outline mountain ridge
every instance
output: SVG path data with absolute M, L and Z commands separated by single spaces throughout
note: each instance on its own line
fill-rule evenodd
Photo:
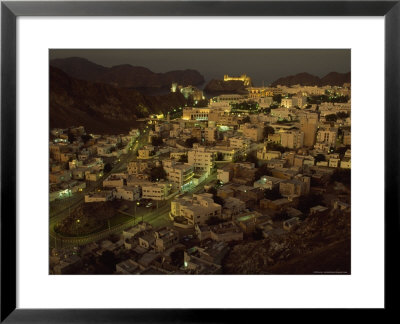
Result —
M 173 82 L 186 86 L 191 85 L 196 86 L 204 83 L 204 77 L 198 71 L 191 69 L 169 71 L 164 73 L 156 73 L 145 67 L 139 66 L 135 66 L 128 64 L 121 64 L 110 67 L 106 67 L 92 62 L 84 58 L 76 57 L 69 57 L 71 58 L 55 59 L 50 60 L 50 66 L 56 67 L 63 71 L 71 77 L 87 81 L 99 82 L 113 85 L 121 87 L 134 88 L 146 87 L 153 88 L 169 88 Z

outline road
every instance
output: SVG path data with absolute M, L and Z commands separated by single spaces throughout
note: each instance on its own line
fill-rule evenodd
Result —
M 83 202 L 84 198 L 85 192 L 77 193 L 66 201 L 64 208 L 56 212 L 50 213 L 49 232 L 49 239 L 51 247 L 82 245 L 105 238 L 111 234 L 121 232 L 125 229 L 135 225 L 140 220 L 150 223 L 155 227 L 160 227 L 173 224 L 169 217 L 170 207 L 170 202 L 175 196 L 167 200 L 158 203 L 154 202 L 158 208 L 150 211 L 142 216 L 140 215 L 130 221 L 120 224 L 115 225 L 109 229 L 105 230 L 82 237 L 66 237 L 59 234 L 54 231 L 56 224 L 68 216 L 77 206 Z M 102 187 L 102 182 L 110 173 L 114 173 L 124 171 L 128 162 L 136 158 L 136 153 L 138 149 L 147 143 L 147 132 L 141 134 L 128 154 L 121 156 L 117 164 L 115 164 L 111 171 L 103 176 L 103 178 L 92 184 L 86 191 L 92 191 Z M 214 172 L 202 183 L 186 192 L 189 193 L 198 193 L 203 190 L 205 185 L 215 180 L 218 173 Z
M 147 130 L 146 133 L 141 133 L 140 135 L 134 143 L 131 150 L 128 151 L 128 154 L 121 155 L 116 164 L 112 168 L 110 172 L 104 174 L 102 178 L 95 182 L 89 183 L 89 186 L 82 192 L 74 193 L 72 197 L 62 200 L 50 203 L 49 237 L 50 246 L 54 247 L 56 244 L 56 239 L 65 240 L 61 235 L 57 234 L 54 230 L 56 224 L 61 221 L 65 218 L 77 207 L 84 201 L 84 197 L 87 192 L 93 191 L 97 189 L 102 187 L 102 182 L 109 174 L 114 173 L 120 172 L 125 169 L 128 162 L 136 158 L 138 149 L 147 144 Z M 61 205 L 61 208 L 57 210 L 57 208 L 52 208 L 52 205 L 58 207 Z
M 120 233 L 124 230 L 133 226 L 143 219 L 143 221 L 151 224 L 155 228 L 166 226 L 171 226 L 172 222 L 169 217 L 170 207 L 170 203 L 176 197 L 174 196 L 165 201 L 153 202 L 157 208 L 148 212 L 141 213 L 136 217 L 132 217 L 132 220 L 114 226 L 109 229 L 81 237 L 64 237 L 54 232 L 55 223 L 54 222 L 50 224 L 50 241 L 52 247 L 84 245 L 107 237 L 112 234 Z M 202 183 L 188 191 L 187 193 L 198 193 L 203 190 L 205 185 L 215 180 L 217 175 L 215 171 Z

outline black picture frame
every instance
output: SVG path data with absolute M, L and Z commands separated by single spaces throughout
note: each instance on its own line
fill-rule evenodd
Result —
M 5 1 L 1 3 L 1 321 L 8 323 L 116 323 L 181 322 L 185 323 L 204 322 L 234 322 L 242 315 L 252 318 L 265 315 L 264 310 L 235 310 L 219 309 L 211 311 L 182 309 L 21 309 L 16 308 L 16 157 L 16 40 L 17 35 L 16 20 L 18 16 L 384 16 L 385 20 L 385 310 L 396 309 L 396 298 L 394 294 L 398 282 L 396 268 L 388 266 L 390 261 L 398 255 L 399 214 L 399 161 L 400 149 L 399 145 L 400 73 L 400 0 L 394 1 L 230 1 L 135 1 L 114 2 L 110 1 L 72 2 L 43 1 L 25 2 Z

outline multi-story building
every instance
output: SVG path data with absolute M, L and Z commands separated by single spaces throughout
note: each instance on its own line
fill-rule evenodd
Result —
M 250 139 L 242 137 L 236 136 L 234 137 L 229 138 L 229 146 L 232 148 L 240 149 L 244 149 L 246 152 L 250 147 L 251 143 Z
M 281 106 L 285 107 L 286 108 L 291 108 L 295 105 L 293 105 L 293 101 L 292 98 L 282 98 L 281 101 Z
M 165 200 L 169 193 L 170 189 L 170 185 L 166 183 L 156 183 L 146 182 L 148 183 L 144 183 L 141 185 L 142 189 L 142 198 L 146 199 L 159 200 L 157 201 Z
M 179 232 L 172 228 L 164 227 L 159 229 L 154 232 L 155 240 L 154 244 L 155 246 L 155 250 L 158 252 L 163 252 L 172 246 L 178 243 L 179 241 Z
M 217 137 L 217 128 L 215 127 L 208 127 L 204 129 L 204 140 L 207 142 L 211 143 L 216 141 Z
M 126 175 L 124 174 L 110 174 L 103 182 L 103 187 L 121 187 L 125 185 L 126 185 Z
M 343 134 L 343 144 L 346 145 L 351 145 L 351 132 L 349 131 L 344 131 Z
M 293 149 L 303 148 L 304 138 L 304 133 L 301 131 L 296 131 L 292 130 L 287 132 L 280 133 L 281 137 L 281 145 L 288 148 Z
M 150 163 L 143 161 L 131 161 L 133 162 L 129 162 L 127 166 L 127 171 L 129 175 L 136 175 L 141 173 L 145 170 L 150 166 Z
M 120 187 L 116 188 L 115 195 L 114 193 L 115 198 L 120 199 L 131 201 L 135 201 L 140 199 L 141 193 L 141 187 L 139 186 L 122 186 L 124 187 Z
M 211 217 L 221 217 L 222 206 L 215 203 L 212 197 L 212 194 L 206 193 L 201 194 L 195 194 L 191 197 L 178 197 L 171 201 L 171 210 L 170 214 L 171 218 L 180 216 L 185 218 L 189 225 L 200 224 L 205 224 L 207 220 Z
M 264 128 L 260 125 L 256 125 L 248 123 L 242 126 L 241 129 L 244 137 L 251 139 L 253 141 L 257 142 L 263 139 L 263 134 Z
M 151 158 L 154 152 L 154 147 L 149 145 L 147 145 L 143 148 L 138 150 L 138 159 L 147 159 Z
M 211 151 L 200 145 L 196 143 L 193 145 L 193 149 L 188 152 L 188 164 L 192 165 L 194 167 L 194 171 L 205 172 L 206 171 L 209 175 L 214 167 L 215 163 L 215 161 L 214 152 Z
M 336 128 L 322 128 L 318 130 L 317 135 L 317 142 L 327 144 L 334 147 L 336 146 L 336 142 L 338 131 L 338 129 Z
M 192 120 L 207 121 L 210 110 L 209 108 L 201 108 L 185 107 L 183 110 L 183 114 L 182 119 L 185 120 Z
M 300 120 L 300 129 L 304 134 L 303 146 L 311 147 L 315 144 L 315 140 L 316 134 L 318 127 L 318 115 L 316 114 L 308 114 L 306 115 L 301 117 Z
M 175 185 L 180 191 L 185 191 L 191 188 L 193 184 L 194 168 L 193 166 L 187 163 L 180 163 L 173 160 L 163 160 L 163 167 L 167 175 L 167 180 Z
M 292 97 L 292 100 L 293 106 L 301 108 L 305 107 L 307 104 L 307 97 L 300 94 L 301 95 L 299 95 Z

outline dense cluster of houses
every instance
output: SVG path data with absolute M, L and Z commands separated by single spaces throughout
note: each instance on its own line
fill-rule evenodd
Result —
M 336 172 L 351 169 L 351 101 L 335 103 L 329 101 L 318 104 L 309 103 L 308 98 L 315 95 L 350 96 L 350 85 L 345 83 L 342 87 L 309 87 L 301 86 L 268 88 L 264 87 L 248 87 L 248 95 L 221 95 L 211 99 L 207 107 L 184 107 L 180 118 L 170 119 L 169 115 L 147 119 L 147 144 L 137 149 L 137 156 L 126 164 L 126 171 L 110 174 L 104 178 L 104 159 L 126 154 L 139 135 L 139 130 L 133 130 L 126 136 L 87 136 L 83 127 L 52 130 L 52 141 L 50 145 L 50 200 L 62 198 L 85 189 L 88 181 L 102 181 L 102 189 L 85 193 L 85 203 L 102 202 L 118 199 L 133 201 L 144 199 L 170 202 L 170 227 L 156 228 L 144 222 L 124 231 L 115 242 L 104 240 L 76 249 L 73 254 L 54 251 L 52 267 L 54 273 L 67 273 L 88 268 L 83 260 L 89 255 L 98 259 L 107 249 L 117 257 L 129 255 L 115 264 L 114 273 L 123 274 L 169 273 L 174 274 L 194 273 L 201 274 L 221 273 L 222 260 L 235 243 L 254 237 L 256 232 L 264 238 L 274 235 L 282 235 L 300 224 L 307 215 L 323 215 L 334 210 L 350 212 L 349 191 L 325 200 L 300 211 L 299 204 L 304 197 L 325 192 Z M 193 233 L 190 238 L 179 234 L 189 230 Z M 154 178 L 154 170 L 162 170 L 160 178 Z M 193 191 L 208 179 L 203 190 Z M 246 106 L 250 101 L 257 109 L 249 110 Z M 277 95 L 282 96 L 278 105 L 275 100 Z

